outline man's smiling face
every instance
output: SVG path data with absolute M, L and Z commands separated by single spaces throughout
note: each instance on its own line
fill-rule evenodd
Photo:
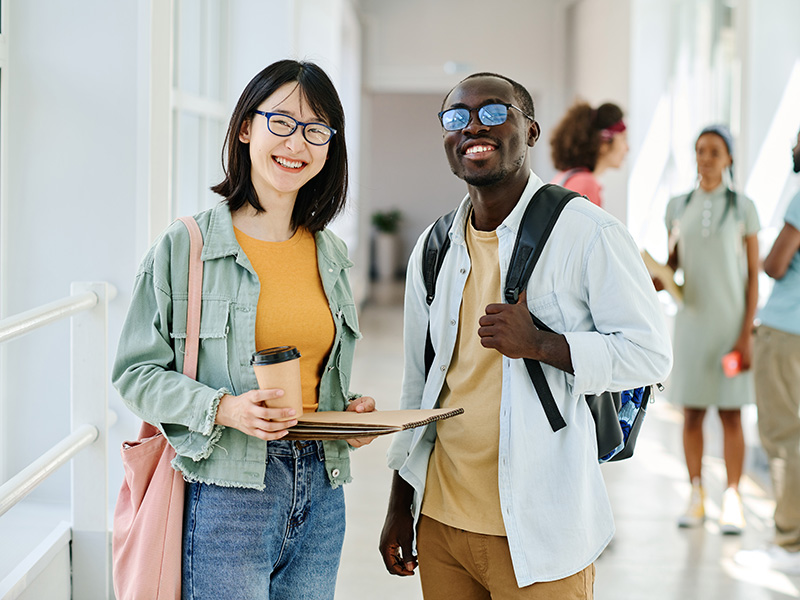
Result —
M 529 170 L 527 156 L 528 148 L 533 146 L 538 136 L 538 125 L 517 110 L 509 109 L 507 119 L 503 124 L 491 126 L 483 125 L 478 118 L 477 109 L 488 104 L 497 103 L 519 105 L 511 84 L 503 79 L 489 76 L 482 76 L 468 79 L 459 84 L 446 98 L 443 109 L 464 108 L 470 110 L 470 121 L 461 131 L 444 131 L 444 147 L 452 172 L 467 183 L 477 187 L 493 185 L 502 181 L 510 174 L 522 169 Z

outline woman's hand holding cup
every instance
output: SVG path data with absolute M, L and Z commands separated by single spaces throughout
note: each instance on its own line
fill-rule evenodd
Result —
M 283 389 L 273 388 L 252 390 L 238 396 L 225 394 L 220 400 L 215 421 L 216 424 L 234 428 L 246 434 L 265 440 L 276 440 L 285 436 L 288 428 L 297 424 L 297 417 L 296 410 L 291 408 L 266 408 L 270 401 L 282 397 L 284 393 Z

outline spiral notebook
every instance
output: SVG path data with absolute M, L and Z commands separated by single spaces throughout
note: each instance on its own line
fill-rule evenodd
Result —
M 404 410 L 375 411 L 367 413 L 360 413 L 345 411 L 324 411 L 307 413 L 298 419 L 298 424 L 290 428 L 287 435 L 282 438 L 289 440 L 309 440 L 344 439 L 384 435 L 422 426 L 437 421 L 453 417 L 463 413 L 463 408 L 450 409 Z

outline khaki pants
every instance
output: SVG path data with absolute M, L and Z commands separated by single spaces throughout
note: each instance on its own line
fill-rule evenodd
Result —
M 422 591 L 425 600 L 517 600 L 589 600 L 593 599 L 594 565 L 590 565 L 582 571 L 561 580 L 537 583 L 521 588 L 517 586 L 508 545 L 506 537 L 477 534 L 450 527 L 422 514 L 418 527 L 417 543 Z
M 756 332 L 754 350 L 754 369 L 758 415 L 758 425 L 761 441 L 768 458 L 776 503 L 774 519 L 776 526 L 775 543 L 792 552 L 800 551 L 800 336 L 763 326 L 759 326 Z

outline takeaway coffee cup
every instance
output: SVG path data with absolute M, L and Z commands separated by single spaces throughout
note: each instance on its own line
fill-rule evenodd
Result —
M 303 414 L 299 359 L 301 355 L 295 346 L 279 346 L 255 352 L 252 356 L 251 360 L 260 389 L 266 389 L 281 388 L 284 392 L 283 397 L 271 399 L 266 405 L 270 408 L 294 408 L 297 416 L 280 420 L 291 420 Z

